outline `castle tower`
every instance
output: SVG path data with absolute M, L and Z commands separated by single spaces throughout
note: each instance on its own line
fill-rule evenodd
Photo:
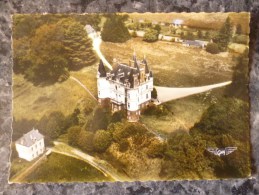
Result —
M 124 109 L 127 113 L 127 117 L 128 121 L 132 122 L 136 122 L 139 120 L 141 109 L 145 108 L 151 101 L 151 92 L 153 89 L 153 78 L 152 73 L 149 68 L 147 62 L 145 58 L 141 61 L 138 62 L 134 51 L 133 57 L 128 64 L 118 62 L 110 72 L 106 72 L 105 68 L 102 61 L 100 61 L 97 74 L 98 100 L 101 105 L 106 106 L 110 108 L 112 112 L 116 112 Z
M 109 106 L 110 90 L 110 86 L 109 82 L 106 78 L 107 74 L 103 63 L 101 59 L 100 61 L 97 74 L 97 81 L 98 97 L 98 101 L 100 105 L 107 107 Z

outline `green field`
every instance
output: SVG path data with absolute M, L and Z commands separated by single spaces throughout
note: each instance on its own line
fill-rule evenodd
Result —
M 231 80 L 234 63 L 232 60 L 232 54 L 228 53 L 223 53 L 214 55 L 209 53 L 202 49 L 185 47 L 180 43 L 176 43 L 159 41 L 154 43 L 143 42 L 141 38 L 134 38 L 123 44 L 103 42 L 101 46 L 101 50 L 104 54 L 108 61 L 112 62 L 113 58 L 125 63 L 127 63 L 132 57 L 135 48 L 137 59 L 142 60 L 145 54 L 148 63 L 154 75 L 154 84 L 156 85 L 172 87 L 192 87 L 202 85 L 207 85 Z
M 94 168 L 90 165 L 80 160 L 58 154 L 53 153 L 47 157 L 49 158 L 45 161 L 23 180 L 23 182 L 30 182 L 28 183 L 37 182 L 76 182 L 76 181 L 80 182 L 84 182 L 107 181 L 111 181 L 111 179 L 103 175 L 101 172 Z
M 138 38 L 134 38 L 123 44 L 103 42 L 101 46 L 101 50 L 110 63 L 114 57 L 123 62 L 127 62 L 131 57 L 135 48 L 138 59 L 142 59 L 143 55 L 145 54 L 149 65 L 154 73 L 154 85 L 176 87 L 192 87 L 213 84 L 226 81 L 231 80 L 234 63 L 231 59 L 231 54 L 227 53 L 223 54 L 212 55 L 201 49 L 197 49 L 184 47 L 180 44 L 160 41 L 152 44 L 144 42 Z M 69 79 L 61 83 L 57 83 L 47 86 L 35 86 L 26 80 L 20 75 L 13 74 L 14 86 L 14 116 L 16 120 L 31 119 L 40 120 L 41 117 L 54 111 L 59 111 L 66 115 L 71 114 L 76 106 L 85 101 L 90 105 L 96 105 L 96 101 L 77 83 L 73 80 Z M 221 96 L 224 89 L 217 89 L 216 92 L 210 92 L 173 101 L 166 103 L 167 106 L 173 114 L 172 117 L 166 118 L 142 117 L 142 121 L 149 126 L 152 124 L 152 128 L 165 132 L 170 132 L 178 128 L 189 129 L 194 123 L 198 121 L 202 113 L 210 103 L 203 100 L 213 98 L 211 94 L 216 97 Z M 96 78 L 97 63 L 70 74 L 79 80 L 96 96 L 97 91 Z
M 13 74 L 13 81 L 14 82 L 13 89 L 14 93 L 13 102 L 14 108 L 13 113 L 16 120 L 20 120 L 24 118 L 28 120 L 32 119 L 39 120 L 42 116 L 50 114 L 51 112 L 58 111 L 62 112 L 65 115 L 71 114 L 77 104 L 78 104 L 83 100 L 87 100 L 91 104 L 95 104 L 96 101 L 77 83 L 73 79 L 68 79 L 61 83 L 56 83 L 52 85 L 44 86 L 35 86 L 30 82 L 24 79 L 22 75 Z M 71 72 L 71 76 L 73 76 L 77 78 L 95 94 L 96 94 L 96 71 L 97 65 L 92 65 L 94 66 L 87 67 L 83 69 L 78 72 Z

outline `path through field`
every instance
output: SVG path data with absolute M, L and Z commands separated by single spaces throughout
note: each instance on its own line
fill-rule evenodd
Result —
M 163 87 L 159 86 L 155 86 L 157 90 L 158 96 L 159 104 L 169 101 L 181 98 L 200 93 L 205 92 L 210 90 L 228 85 L 232 82 L 228 81 L 226 82 L 210 85 L 197 87 L 181 88 Z M 100 46 L 102 41 L 100 36 L 94 31 L 90 31 L 92 32 L 87 32 L 90 39 L 91 38 L 93 42 L 93 48 L 96 52 L 99 57 L 107 67 L 111 70 L 112 70 L 112 66 L 110 64 L 106 59 L 100 50 Z M 85 30 L 87 31 L 87 29 L 85 26 Z
M 111 178 L 115 181 L 129 181 L 129 179 L 127 176 L 120 173 L 111 165 L 107 162 L 105 161 L 94 157 L 68 145 L 64 143 L 55 141 L 54 144 L 55 146 L 52 148 L 52 152 L 58 153 L 64 155 L 78 159 L 86 162 L 94 167 L 100 171 L 106 176 L 112 177 Z
M 95 32 L 86 32 L 88 33 L 88 37 L 93 40 L 92 41 L 93 50 L 96 51 L 97 54 L 99 58 L 103 61 L 104 65 L 105 65 L 111 70 L 112 70 L 112 66 L 111 65 L 106 59 L 100 50 L 100 46 L 102 41 L 101 37 Z M 86 27 L 85 30 L 87 31 Z

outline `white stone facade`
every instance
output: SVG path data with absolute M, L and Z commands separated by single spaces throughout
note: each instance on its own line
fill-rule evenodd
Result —
M 127 111 L 127 117 L 129 121 L 137 121 L 139 117 L 141 108 L 146 105 L 151 101 L 151 93 L 153 89 L 153 78 L 152 73 L 149 69 L 147 64 L 145 60 L 141 62 L 136 60 L 135 56 L 131 62 L 130 60 L 130 65 L 118 64 L 116 68 L 110 72 L 106 73 L 102 63 L 100 63 L 97 75 L 97 81 L 98 95 L 99 103 L 106 99 L 110 101 L 112 111 L 115 112 L 123 109 Z
M 16 149 L 18 153 L 19 158 L 26 159 L 24 160 L 31 161 L 36 158 L 44 152 L 45 148 L 44 139 L 43 135 L 40 134 L 38 130 L 33 129 L 33 130 L 23 135 L 20 139 L 15 142 Z

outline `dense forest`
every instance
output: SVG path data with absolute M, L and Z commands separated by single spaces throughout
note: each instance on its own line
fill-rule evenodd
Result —
M 100 21 L 100 17 L 91 15 L 73 15 L 69 16 L 61 15 L 36 15 L 32 17 L 28 15 L 15 15 L 13 19 L 14 26 L 13 31 L 14 66 L 14 72 L 17 73 L 23 74 L 26 79 L 36 84 L 46 84 L 64 80 L 68 77 L 70 70 L 78 70 L 83 67 L 93 64 L 97 60 L 92 48 L 91 42 L 84 29 L 84 24 L 90 24 L 97 28 Z

